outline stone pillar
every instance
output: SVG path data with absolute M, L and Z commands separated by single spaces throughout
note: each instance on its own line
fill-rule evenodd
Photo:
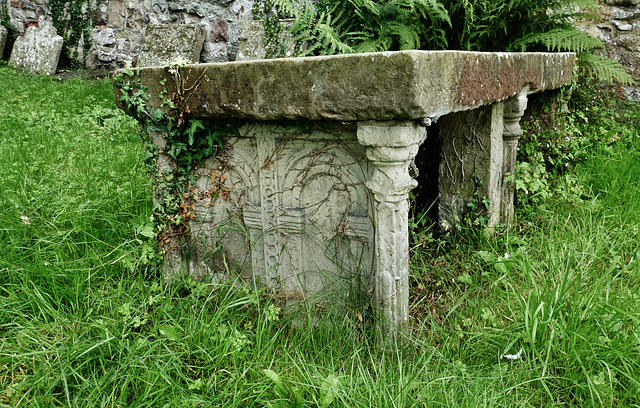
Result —
M 503 116 L 503 132 L 502 136 L 503 144 L 503 166 L 502 171 L 503 177 L 501 206 L 500 211 L 500 223 L 505 224 L 509 224 L 513 221 L 514 215 L 514 202 L 515 184 L 513 178 L 515 171 L 515 164 L 517 152 L 518 142 L 523 133 L 520 124 L 520 120 L 523 115 L 527 105 L 527 97 L 524 93 L 504 101 Z
M 472 217 L 483 226 L 492 227 L 498 223 L 500 214 L 503 158 L 502 136 L 503 132 L 502 112 L 503 107 L 501 102 L 473 110 L 451 113 L 438 119 L 439 131 L 442 145 L 439 178 L 440 201 L 439 206 L 439 222 L 442 229 L 447 230 L 453 227 L 462 220 L 465 214 L 473 212 Z
M 366 156 L 372 166 L 372 171 L 368 178 L 366 185 L 373 195 L 374 205 L 375 254 L 374 259 L 374 304 L 380 313 L 379 344 L 387 344 L 394 341 L 398 329 L 406 325 L 408 318 L 409 239 L 408 234 L 408 192 L 418 184 L 409 174 L 409 168 L 418 151 L 419 146 L 426 137 L 426 130 L 414 122 L 359 122 L 357 133 L 359 143 L 366 147 Z

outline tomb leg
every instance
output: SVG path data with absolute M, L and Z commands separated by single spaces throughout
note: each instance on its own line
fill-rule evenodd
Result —
M 504 177 L 502 189 L 502 198 L 500 214 L 500 223 L 509 224 L 513 221 L 514 215 L 514 204 L 515 184 L 513 178 L 515 171 L 515 166 L 518 144 L 519 140 L 523 133 L 520 124 L 520 120 L 523 115 L 527 105 L 527 98 L 526 94 L 521 94 L 504 102 L 503 125 L 503 168 L 502 172 Z
M 357 134 L 359 143 L 366 147 L 366 155 L 373 169 L 367 180 L 366 185 L 373 195 L 374 203 L 373 209 L 375 234 L 374 277 L 374 304 L 377 308 L 381 318 L 378 330 L 378 343 L 382 345 L 391 343 L 397 339 L 397 330 L 405 326 L 408 320 L 408 292 L 409 256 L 408 217 L 408 192 L 418 184 L 409 174 L 409 169 L 420 145 L 426 137 L 426 130 L 413 122 L 360 122 L 358 126 Z
M 462 221 L 465 215 L 470 214 L 475 222 L 481 226 L 492 227 L 500 222 L 501 193 L 503 162 L 503 140 L 502 103 L 498 103 L 473 110 L 452 113 L 439 118 L 439 132 L 442 143 L 439 182 L 440 201 L 439 206 L 439 223 L 442 229 L 447 230 L 454 227 Z

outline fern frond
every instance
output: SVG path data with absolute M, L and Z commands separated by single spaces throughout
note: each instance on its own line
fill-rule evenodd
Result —
M 348 45 L 340 40 L 340 38 L 333 28 L 327 24 L 317 24 L 315 28 L 317 33 L 318 40 L 325 45 L 326 54 L 332 55 L 333 54 L 348 54 L 354 52 L 352 48 Z
M 400 50 L 407 50 L 416 49 L 420 47 L 420 39 L 418 33 L 414 27 L 395 21 L 391 21 L 385 25 L 385 29 L 389 34 L 390 36 L 397 37 Z
M 292 16 L 296 19 L 305 18 L 305 14 L 307 16 L 315 14 L 313 3 L 307 0 L 303 0 L 299 1 L 295 0 L 273 0 L 274 7 L 284 14 Z
M 330 13 L 322 13 L 314 24 L 304 33 L 307 34 L 307 38 L 299 38 L 300 36 L 295 37 L 294 40 L 300 40 L 310 42 L 310 47 L 302 55 L 311 55 L 315 53 L 324 55 L 331 54 L 346 54 L 354 52 L 353 48 L 343 41 L 332 25 L 332 18 Z
M 378 16 L 379 14 L 379 10 L 376 3 L 372 0 L 348 0 L 352 7 L 354 12 L 361 18 L 365 18 L 367 12 L 373 15 Z
M 622 84 L 630 85 L 634 83 L 633 78 L 627 73 L 619 62 L 609 58 L 592 54 L 588 52 L 583 52 L 578 54 L 578 64 L 591 73 L 599 80 L 611 83 L 615 80 Z
M 373 38 L 362 41 L 358 45 L 354 47 L 354 51 L 359 53 L 368 52 L 377 52 L 384 51 L 388 50 L 391 45 L 391 39 L 387 37 L 381 37 L 377 38 Z
M 420 14 L 424 18 L 433 21 L 438 20 L 445 21 L 451 27 L 451 22 L 450 17 L 448 12 L 444 6 L 440 1 L 436 0 L 408 0 L 411 4 L 413 10 Z
M 559 28 L 551 30 L 547 32 L 537 33 L 524 37 L 511 43 L 508 47 L 509 50 L 514 50 L 525 51 L 529 45 L 536 44 L 540 44 L 550 51 L 562 51 L 579 53 L 592 50 L 598 48 L 603 48 L 604 45 L 602 41 L 588 34 L 583 32 L 572 26 L 568 26 L 565 28 Z

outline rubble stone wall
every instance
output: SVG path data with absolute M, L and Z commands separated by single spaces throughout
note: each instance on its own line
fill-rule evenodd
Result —
M 135 64 L 141 48 L 146 26 L 158 24 L 200 24 L 204 29 L 205 39 L 200 62 L 222 62 L 236 59 L 238 48 L 243 29 L 250 26 L 253 0 L 100 0 L 91 17 L 95 25 L 92 35 L 92 46 L 87 57 L 87 68 L 101 67 L 110 68 L 122 67 L 127 59 Z M 607 55 L 623 63 L 636 79 L 640 80 L 640 0 L 599 0 L 599 18 L 577 22 L 579 27 L 605 42 Z M 0 0 L 6 2 L 11 22 L 22 35 L 30 25 L 38 25 L 41 20 L 51 21 L 51 13 L 48 5 L 51 0 Z M 84 50 L 79 54 L 84 55 Z
M 240 27 L 246 19 L 250 19 L 253 0 L 101 0 L 92 16 L 94 27 L 92 34 L 92 45 L 86 60 L 87 68 L 121 68 L 127 60 L 135 64 L 141 49 L 146 27 L 150 25 L 165 24 L 198 24 L 204 28 L 205 40 L 200 58 L 200 62 L 222 62 L 235 59 L 239 41 Z M 39 25 L 43 21 L 52 21 L 48 0 L 7 0 L 7 8 L 11 22 L 21 35 L 32 25 Z M 78 54 L 83 55 L 84 50 Z
M 618 61 L 625 66 L 626 71 L 637 81 L 636 86 L 626 87 L 631 98 L 640 100 L 640 91 L 637 86 L 640 82 L 640 0 L 599 0 L 599 18 L 577 22 L 576 25 L 582 30 L 605 42 L 605 55 Z

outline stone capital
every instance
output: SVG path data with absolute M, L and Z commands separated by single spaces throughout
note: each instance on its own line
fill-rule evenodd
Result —
M 360 144 L 366 146 L 366 156 L 374 168 L 373 173 L 367 182 L 367 186 L 372 192 L 377 202 L 398 202 L 406 199 L 410 190 L 417 186 L 417 182 L 409 175 L 409 168 L 418 151 L 420 144 L 426 139 L 426 130 L 413 121 L 404 121 L 400 122 L 362 122 L 358 124 L 357 138 Z
M 522 93 L 504 102 L 503 117 L 503 124 L 504 128 L 503 135 L 503 139 L 518 139 L 522 136 L 523 132 L 520 125 L 520 120 L 527 106 L 527 97 L 526 93 Z
M 426 130 L 414 121 L 366 121 L 358 123 L 358 128 L 357 135 L 359 143 L 364 146 L 393 147 L 407 147 L 421 144 L 426 137 Z

